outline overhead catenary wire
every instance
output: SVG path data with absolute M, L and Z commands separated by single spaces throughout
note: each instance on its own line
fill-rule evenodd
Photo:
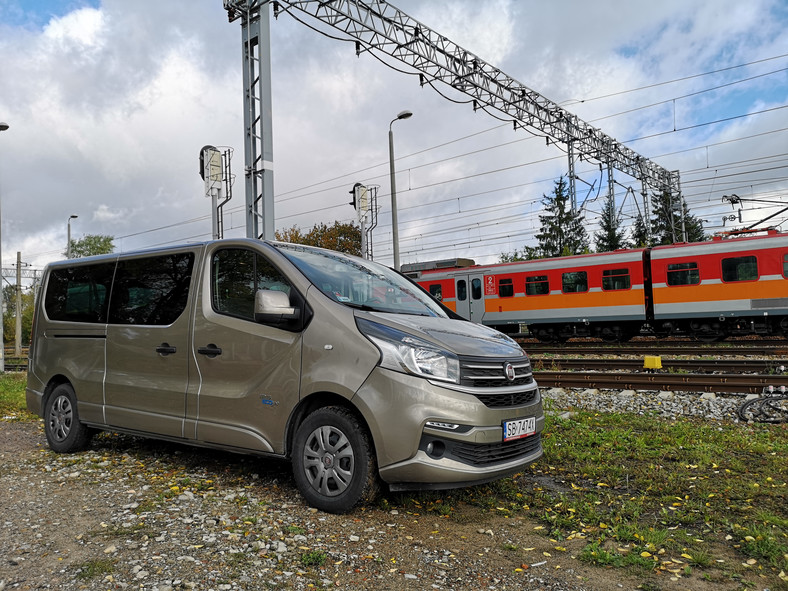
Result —
M 588 102 L 622 94 L 655 87 L 694 78 L 756 64 L 772 60 L 788 57 L 788 54 L 785 54 L 741 64 L 707 72 L 696 74 L 633 89 L 629 89 L 596 97 L 581 100 L 577 102 Z M 211 216 L 202 216 L 183 222 L 179 222 L 165 226 L 143 230 L 116 238 L 121 240 L 152 233 L 175 227 L 207 219 Z M 765 113 L 783 108 L 788 105 L 781 106 L 727 118 L 718 119 L 714 121 L 704 123 L 675 130 L 676 132 L 716 123 L 725 122 L 741 117 L 748 117 L 754 115 Z M 440 146 L 444 146 L 486 133 L 503 127 L 507 124 L 495 126 L 479 132 L 440 144 Z M 669 154 L 675 154 L 690 151 L 694 149 L 697 150 L 736 141 L 740 141 L 745 138 L 735 138 L 735 139 L 712 143 L 707 145 L 673 152 Z M 784 71 L 786 69 L 782 69 L 756 76 L 752 76 L 741 80 L 728 83 L 723 86 L 727 86 L 751 80 L 757 77 L 761 77 Z M 396 159 L 400 161 L 418 154 L 427 152 L 436 148 L 438 146 L 431 146 Z M 672 131 L 659 133 L 632 139 L 627 141 L 637 141 L 675 132 L 671 130 Z M 435 183 L 429 186 L 434 187 L 469 178 L 470 177 L 458 177 L 458 179 L 449 179 L 440 183 Z M 494 174 L 518 167 L 509 167 L 479 173 L 479 175 L 488 174 Z M 721 87 L 717 86 L 715 87 L 703 90 L 683 96 L 693 96 L 704 92 L 708 92 Z M 281 219 L 292 219 L 297 218 L 301 215 L 308 215 L 309 211 L 299 214 L 292 214 L 284 217 Z M 363 168 L 360 172 L 371 170 L 386 164 L 382 163 Z M 498 145 L 469 152 L 467 154 L 476 154 L 482 152 L 487 149 L 495 149 Z M 746 137 L 755 137 L 762 135 L 784 131 L 784 130 L 773 130 Z M 282 193 L 278 195 L 288 195 L 303 190 L 303 188 L 299 189 L 295 189 Z M 507 145 L 533 138 L 525 138 L 503 143 L 502 145 Z M 357 173 L 347 173 L 333 178 L 338 180 Z M 325 183 L 325 181 L 321 181 L 310 185 L 312 187 L 318 187 Z M 340 206 L 340 204 L 321 209 L 321 211 L 332 209 Z M 434 163 L 419 164 L 418 168 L 430 166 Z M 563 156 L 558 156 L 554 158 L 536 161 L 537 162 L 543 162 L 547 160 L 559 159 Z M 306 195 L 296 195 L 291 198 L 296 199 L 308 196 Z M 692 181 L 689 180 L 683 183 L 686 189 Z M 325 191 L 338 189 L 341 186 L 336 186 L 331 188 L 325 189 Z M 446 162 L 453 158 L 442 158 L 439 162 Z M 604 118 L 609 118 L 617 115 L 606 115 Z M 414 72 L 406 72 L 413 75 L 419 75 Z M 238 212 L 242 209 L 237 207 L 234 211 Z M 349 39 L 341 39 L 348 42 L 353 42 Z M 775 180 L 779 180 L 784 177 L 775 177 Z M 329 36 L 323 31 L 318 31 L 322 34 Z M 458 158 L 463 156 L 461 154 L 455 157 Z M 720 165 L 713 168 L 719 169 Z M 595 121 L 600 119 L 594 119 Z

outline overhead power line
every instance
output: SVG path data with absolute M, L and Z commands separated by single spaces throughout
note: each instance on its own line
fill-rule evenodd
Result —
M 567 111 L 559 105 L 527 87 L 469 51 L 455 44 L 390 4 L 380 0 L 365 1 L 349 0 L 339 3 L 328 3 L 315 0 L 281 0 L 274 4 L 274 16 L 278 15 L 281 6 L 299 11 L 342 32 L 358 42 L 357 52 L 364 48 L 371 52 L 378 51 L 420 73 L 426 81 L 439 81 L 449 87 L 472 98 L 475 108 L 491 108 L 519 127 L 534 129 L 555 141 L 569 144 L 578 156 L 594 159 L 636 178 L 659 192 L 679 193 L 678 174 L 665 169 Z

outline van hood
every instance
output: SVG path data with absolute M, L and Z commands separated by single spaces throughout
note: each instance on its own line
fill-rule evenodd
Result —
M 399 327 L 417 336 L 421 333 L 457 355 L 467 356 L 518 357 L 525 355 L 524 351 L 514 340 L 500 332 L 489 327 L 467 321 L 435 317 L 382 313 L 375 312 L 370 315 L 382 320 L 384 324 L 394 327 Z

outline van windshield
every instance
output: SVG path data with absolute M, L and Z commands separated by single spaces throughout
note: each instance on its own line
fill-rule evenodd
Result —
M 405 278 L 387 267 L 374 262 L 332 251 L 284 243 L 273 244 L 319 289 L 327 296 L 346 305 L 366 310 L 394 313 L 446 317 L 445 312 L 426 294 Z

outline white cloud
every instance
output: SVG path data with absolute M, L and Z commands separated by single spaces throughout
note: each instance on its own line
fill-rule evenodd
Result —
M 95 210 L 92 215 L 92 220 L 100 222 L 116 222 L 122 219 L 129 214 L 129 210 L 124 208 L 112 208 L 105 204 L 100 204 Z
M 81 8 L 62 17 L 52 19 L 44 29 L 43 35 L 44 39 L 52 44 L 54 49 L 68 52 L 77 51 L 84 52 L 88 51 L 95 52 L 101 50 L 105 45 L 106 38 L 102 35 L 106 27 L 103 11 L 91 8 Z
M 69 214 L 80 215 L 76 228 L 82 234 L 113 234 L 123 250 L 210 235 L 210 212 L 197 171 L 199 149 L 206 144 L 234 147 L 234 198 L 226 210 L 226 234 L 244 235 L 244 164 L 240 24 L 229 22 L 219 1 L 104 0 L 95 8 L 81 8 L 54 18 L 41 28 L 0 25 L 0 118 L 12 127 L 0 135 L 0 184 L 3 250 L 6 260 L 21 246 L 39 261 L 60 256 Z M 441 257 L 430 241 L 451 244 L 450 253 L 474 258 L 521 246 L 533 235 L 542 196 L 569 166 L 560 149 L 464 104 L 453 104 L 413 77 L 391 70 L 365 52 L 356 57 L 354 45 L 327 38 L 284 15 L 272 21 L 273 119 L 277 227 L 354 219 L 348 193 L 355 181 L 379 185 L 381 212 L 376 252 L 390 253 L 387 125 L 401 109 L 411 109 L 414 118 L 394 124 L 403 237 L 412 258 Z M 552 100 L 608 98 L 566 103 L 566 108 L 621 141 L 652 135 L 629 146 L 671 168 L 681 169 L 684 192 L 704 217 L 720 219 L 720 191 L 741 190 L 730 181 L 723 185 L 721 164 L 784 152 L 785 135 L 773 134 L 752 141 L 738 138 L 786 126 L 782 111 L 674 133 L 674 98 L 787 65 L 784 60 L 623 94 L 615 93 L 786 53 L 788 26 L 778 0 L 638 3 L 612 0 L 604 3 L 449 0 L 394 0 L 405 12 Z M 683 127 L 786 102 L 788 82 L 784 73 L 675 102 L 676 126 Z M 578 162 L 582 192 L 601 178 L 596 162 Z M 752 192 L 785 186 L 785 169 L 776 184 Z M 666 104 L 609 117 L 664 100 Z M 470 235 L 482 239 L 482 244 L 465 245 Z M 455 100 L 468 98 L 442 87 Z M 632 181 L 617 173 L 620 183 Z

